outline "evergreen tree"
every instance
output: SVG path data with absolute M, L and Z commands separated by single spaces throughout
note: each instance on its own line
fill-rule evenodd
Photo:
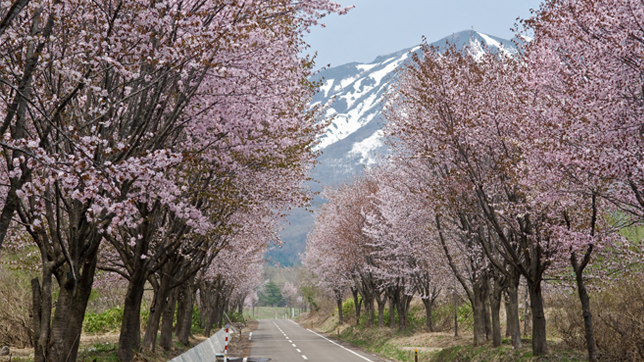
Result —
M 260 303 L 265 305 L 276 306 L 280 304 L 283 299 L 280 289 L 275 283 L 271 281 L 266 286 L 265 290 L 260 296 Z

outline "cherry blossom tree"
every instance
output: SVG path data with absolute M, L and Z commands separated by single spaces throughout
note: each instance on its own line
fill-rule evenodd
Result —
M 237 239 L 221 251 L 207 270 L 199 276 L 200 292 L 200 308 L 203 315 L 203 324 L 206 335 L 210 335 L 211 329 L 213 325 L 221 326 L 224 320 L 223 312 L 233 309 L 241 303 L 249 293 L 261 283 L 263 258 L 269 243 L 258 246 L 247 242 L 238 243 L 244 239 Z
M 347 263 L 345 263 L 337 252 L 335 230 L 338 225 L 336 216 L 331 204 L 325 204 L 320 207 L 316 213 L 316 222 L 313 230 L 307 237 L 306 249 L 302 259 L 302 265 L 311 275 L 314 284 L 319 290 L 333 298 L 336 303 L 338 310 L 339 324 L 343 324 L 344 320 L 342 308 L 342 303 L 345 294 L 353 284 L 352 274 L 353 268 Z
M 281 290 L 281 293 L 283 297 L 287 302 L 287 306 L 292 306 L 298 294 L 298 291 L 296 287 L 291 283 L 287 281 L 283 286 Z
M 400 304 L 400 300 L 409 301 L 413 295 L 418 294 L 425 305 L 427 318 L 426 323 L 429 330 L 434 331 L 432 316 L 434 303 L 446 286 L 453 284 L 452 274 L 432 232 L 433 216 L 431 208 L 420 198 L 412 196 L 404 181 L 404 172 L 385 163 L 380 169 L 371 172 L 370 176 L 380 184 L 375 197 L 378 212 L 370 215 L 365 230 L 370 237 L 375 248 L 374 256 L 375 260 L 373 268 L 380 282 L 380 288 L 390 289 L 389 293 Z M 405 328 L 406 312 L 405 305 L 399 305 L 398 309 L 401 328 Z M 403 296 L 396 296 L 390 290 L 400 288 Z M 384 302 L 379 309 L 379 320 L 380 326 L 384 307 Z
M 381 292 L 378 287 L 376 278 L 368 266 L 371 261 L 371 247 L 369 243 L 369 239 L 363 230 L 368 214 L 376 209 L 370 199 L 376 190 L 376 183 L 365 178 L 357 178 L 335 189 L 326 189 L 324 195 L 329 201 L 318 210 L 316 224 L 312 233 L 308 235 L 307 248 L 303 264 L 311 270 L 320 284 L 320 288 L 333 296 L 340 311 L 343 297 L 347 287 L 351 290 L 354 298 L 356 311 L 356 323 L 359 323 L 362 302 L 369 316 L 366 321 L 368 326 L 372 325 L 375 314 L 374 300 L 380 300 Z
M 451 46 L 442 54 L 424 44 L 421 56 L 413 56 L 413 63 L 404 69 L 388 101 L 387 111 L 388 123 L 387 133 L 402 157 L 419 168 L 409 172 L 418 176 L 416 191 L 426 196 L 436 213 L 436 228 L 443 242 L 447 241 L 445 230 L 459 231 L 456 235 L 467 248 L 462 251 L 470 256 L 477 287 L 473 289 L 473 307 L 479 304 L 477 294 L 486 295 L 488 268 L 493 267 L 504 275 L 508 267 L 515 268 L 528 281 L 533 319 L 533 350 L 536 355 L 544 354 L 546 350 L 545 320 L 541 284 L 546 271 L 560 247 L 551 230 L 552 218 L 548 204 L 538 203 L 528 196 L 528 191 L 523 184 L 522 163 L 523 151 L 519 144 L 522 113 L 523 84 L 516 75 L 524 64 L 508 55 L 486 53 L 476 58 Z M 507 265 L 492 262 L 492 255 L 501 256 Z M 497 327 L 495 341 L 499 342 Z
M 524 80 L 533 88 L 533 98 L 525 131 L 525 140 L 529 147 L 528 161 L 532 167 L 543 170 L 541 179 L 531 180 L 543 191 L 543 198 L 558 198 L 564 205 L 565 221 L 560 230 L 575 276 L 579 298 L 581 302 L 589 360 L 598 361 L 588 293 L 584 281 L 584 273 L 596 250 L 602 250 L 616 227 L 641 222 L 643 206 L 641 195 L 643 182 L 641 165 L 642 137 L 641 117 L 642 113 L 641 63 L 642 45 L 640 41 L 643 6 L 640 2 L 625 0 L 607 2 L 566 0 L 562 1 L 545 1 L 533 17 L 524 22 L 525 30 L 535 37 L 526 48 L 525 60 L 528 65 Z M 606 225 L 606 213 L 621 215 L 616 225 Z M 582 203 L 584 212 L 576 212 L 566 207 L 572 203 Z M 621 258 L 627 258 L 630 253 L 626 251 Z
M 115 253 L 128 242 L 132 252 L 122 254 L 125 258 L 134 255 L 133 284 L 127 298 L 128 312 L 138 317 L 137 294 L 150 273 L 145 266 L 150 242 L 171 240 L 180 245 L 187 235 L 203 238 L 214 225 L 198 193 L 224 183 L 216 181 L 258 168 L 273 169 L 286 180 L 283 192 L 270 191 L 274 200 L 303 202 L 308 197 L 298 189 L 312 160 L 311 144 L 320 127 L 306 110 L 306 101 L 301 95 L 310 95 L 308 61 L 297 58 L 304 45 L 299 35 L 326 13 L 342 11 L 337 4 L 324 1 L 156 2 L 151 6 L 137 1 L 89 3 L 81 0 L 70 2 L 49 1 L 26 4 L 21 13 L 0 33 L 2 113 L 3 154 L 7 172 L 2 175 L 7 194 L 0 219 L 0 236 L 2 240 L 15 213 L 40 249 L 43 262 L 41 279 L 33 280 L 36 360 L 57 360 L 76 356 L 81 325 L 96 266 L 98 252 L 104 238 L 111 238 Z M 133 338 L 120 341 L 119 358 L 131 360 Z M 61 289 L 52 317 L 52 277 L 56 280 Z M 135 318 L 127 318 L 122 333 L 129 335 L 138 329 Z M 153 228 L 162 224 L 157 218 L 170 220 L 170 224 L 151 235 Z M 247 205 L 262 200 L 248 190 Z M 214 165 L 211 177 L 204 170 Z

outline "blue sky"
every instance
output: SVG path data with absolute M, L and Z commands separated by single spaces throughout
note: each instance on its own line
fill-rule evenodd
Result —
M 321 21 L 326 24 L 326 28 L 316 27 L 304 38 L 311 46 L 308 53 L 319 52 L 315 62 L 319 68 L 331 62 L 331 66 L 336 66 L 351 62 L 371 62 L 376 56 L 390 53 L 419 44 L 423 35 L 432 42 L 458 31 L 472 29 L 509 40 L 513 35 L 510 28 L 514 26 L 517 17 L 529 17 L 531 8 L 538 9 L 541 0 L 377 0 L 335 0 L 344 6 L 355 5 L 355 9 L 343 16 L 334 15 L 326 17 Z

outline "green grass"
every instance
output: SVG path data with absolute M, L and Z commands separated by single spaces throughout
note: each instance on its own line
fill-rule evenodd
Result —
M 254 319 L 279 319 L 284 318 L 284 314 L 288 314 L 289 319 L 291 315 L 291 308 L 281 307 L 254 307 L 254 315 L 251 309 L 244 309 L 243 313 L 243 317 L 247 319 L 249 318 Z M 297 308 L 296 311 L 297 314 Z
M 531 340 L 524 340 L 524 347 L 515 351 L 510 345 L 510 341 L 505 339 L 502 346 L 498 348 L 492 348 L 491 343 L 476 347 L 470 345 L 450 347 L 433 351 L 425 350 L 418 353 L 418 362 L 562 362 L 580 362 L 588 360 L 583 352 L 567 349 L 563 343 L 549 342 L 550 353 L 546 356 L 534 357 L 531 350 Z M 366 316 L 361 316 L 360 326 L 355 327 L 355 334 L 352 327 L 343 329 L 339 338 L 373 353 L 376 353 L 390 360 L 405 362 L 414 361 L 414 346 L 400 345 L 399 338 L 413 335 L 417 330 L 425 330 L 425 314 L 423 306 L 411 306 L 408 318 L 408 329 L 402 331 L 395 329 L 373 327 L 365 328 Z M 470 306 L 459 306 L 459 328 L 470 329 L 472 324 L 472 312 Z M 453 314 L 453 306 L 442 306 L 434 310 L 434 321 L 439 323 L 446 318 L 451 318 Z M 353 300 L 342 307 L 348 311 L 353 307 Z M 389 314 L 387 308 L 383 314 L 386 323 L 388 322 Z M 336 336 L 334 325 L 328 332 Z M 377 325 L 377 318 L 373 323 Z
M 102 313 L 86 313 L 84 318 L 83 327 L 84 331 L 88 333 L 106 333 L 120 328 L 123 320 L 123 309 L 119 307 L 113 307 Z
M 407 328 L 412 331 L 426 328 L 426 313 L 423 305 L 415 304 L 417 305 L 411 305 L 408 313 Z M 454 311 L 452 303 L 444 305 L 436 305 L 433 309 L 432 315 L 434 326 L 439 326 L 447 324 L 451 325 L 453 319 Z M 458 320 L 459 328 L 467 330 L 473 328 L 473 312 L 471 307 L 468 303 L 464 303 L 458 306 Z M 343 317 L 345 322 L 353 323 L 355 319 L 355 306 L 353 298 L 348 298 L 342 303 Z M 363 306 L 361 313 L 360 320 L 360 325 L 365 325 L 368 318 L 366 311 Z M 389 325 L 390 313 L 388 308 L 384 308 L 383 315 L 383 320 L 385 325 Z M 374 315 L 373 324 L 378 326 L 378 311 L 376 307 Z M 394 319 L 397 326 L 399 322 L 398 315 L 394 311 Z M 337 306 L 332 315 L 334 318 L 338 313 Z
M 396 338 L 413 334 L 410 330 L 400 331 L 397 329 L 392 330 L 388 328 L 365 328 L 358 326 L 353 334 L 353 328 L 347 328 L 340 334 L 340 338 L 373 353 L 376 353 L 387 358 L 405 362 L 409 362 L 414 361 L 414 351 L 399 345 L 392 343 L 391 340 Z
M 92 360 L 110 362 L 117 362 L 118 360 L 117 354 L 118 348 L 118 344 L 106 343 L 98 343 L 86 349 L 79 352 L 78 359 L 83 360 L 87 359 Z

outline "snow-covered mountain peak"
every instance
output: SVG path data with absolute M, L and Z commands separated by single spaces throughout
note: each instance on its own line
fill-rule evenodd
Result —
M 391 74 L 409 57 L 410 49 L 406 49 L 386 56 L 380 56 L 370 63 L 350 63 L 337 67 L 324 70 L 321 74 L 323 82 L 319 92 L 314 99 L 314 103 L 326 104 L 331 101 L 331 105 L 327 110 L 326 116 L 335 118 L 320 141 L 319 148 L 323 149 L 355 132 L 374 119 L 381 109 L 381 101 Z
M 338 185 L 362 170 L 376 163 L 387 151 L 382 138 L 382 101 L 388 85 L 395 75 L 395 70 L 408 61 L 412 52 L 420 51 L 420 47 L 413 47 L 389 54 L 376 57 L 371 63 L 351 63 L 322 70 L 313 80 L 322 80 L 322 86 L 312 102 L 326 105 L 330 103 L 326 116 L 335 116 L 318 146 L 322 153 L 311 177 L 316 181 L 309 185 L 317 192 L 324 186 Z M 285 243 L 282 248 L 269 252 L 277 261 L 289 263 L 296 262 L 298 254 L 304 251 L 306 234 L 312 227 L 314 219 L 310 212 L 297 209 L 289 217 L 290 225 L 286 225 L 280 234 Z M 450 35 L 431 44 L 436 47 L 444 49 L 448 42 L 462 49 L 467 49 L 475 58 L 483 52 L 482 44 L 492 50 L 512 53 L 517 52 L 512 42 L 483 33 L 467 30 Z M 316 198 L 316 202 L 324 202 L 320 198 Z
M 317 149 L 324 149 L 356 132 L 369 123 L 378 119 L 382 109 L 382 99 L 388 84 L 396 70 L 409 59 L 411 53 L 420 50 L 420 45 L 386 55 L 379 56 L 369 63 L 351 63 L 336 67 L 326 69 L 319 73 L 317 80 L 322 79 L 323 83 L 318 94 L 314 98 L 313 103 L 330 104 L 326 112 L 327 117 L 335 116 L 333 121 L 321 139 Z M 444 48 L 448 43 L 469 51 L 473 56 L 478 57 L 483 53 L 483 44 L 493 51 L 499 51 L 512 54 L 517 50 L 510 41 L 471 30 L 467 30 L 456 33 L 430 44 L 439 48 Z M 364 157 L 364 163 L 370 163 L 369 157 Z M 381 142 L 374 138 L 373 142 Z

